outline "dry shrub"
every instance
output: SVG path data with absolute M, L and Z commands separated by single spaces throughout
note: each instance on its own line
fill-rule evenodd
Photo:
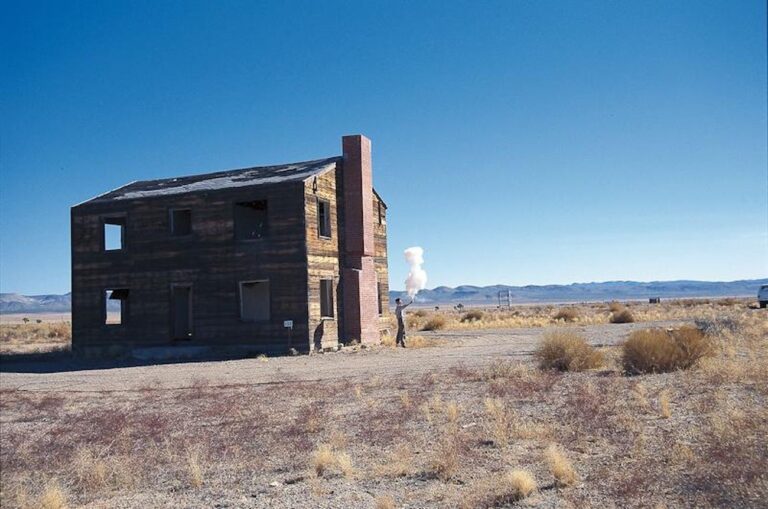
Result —
M 421 330 L 427 331 L 431 331 L 440 330 L 445 328 L 447 322 L 446 318 L 442 315 L 432 315 L 426 322 L 423 326 Z
M 550 431 L 547 427 L 528 420 L 516 418 L 513 410 L 506 405 L 502 399 L 496 398 L 485 398 L 484 403 L 486 414 L 486 418 L 483 424 L 483 430 L 486 436 L 488 436 L 495 446 L 502 448 L 508 445 L 511 438 L 515 438 L 524 440 L 539 439 L 548 435 Z
M 489 364 L 482 373 L 482 379 L 486 381 L 490 381 L 498 379 L 506 379 L 511 378 L 516 375 L 519 370 L 519 366 L 508 361 L 497 359 Z
M 623 309 L 623 310 L 612 312 L 610 322 L 615 324 L 632 323 L 636 321 L 632 313 L 627 309 Z
M 444 411 L 445 415 L 447 421 L 452 424 L 456 424 L 458 420 L 460 413 L 460 409 L 458 405 L 454 400 L 445 405 Z
M 200 451 L 196 449 L 188 451 L 186 464 L 187 468 L 188 479 L 192 487 L 197 488 L 201 487 L 204 480 L 204 476 L 200 458 Z
M 671 330 L 653 329 L 634 331 L 623 345 L 622 356 L 622 361 L 625 371 L 630 374 L 653 373 L 669 372 L 681 369 L 688 369 L 704 357 L 709 356 L 713 350 L 712 341 L 701 331 L 693 327 L 684 327 Z
M 473 322 L 482 320 L 484 316 L 484 312 L 481 310 L 471 310 L 465 313 L 461 319 L 461 322 L 465 323 L 469 322 Z
M 522 470 L 514 470 L 505 475 L 505 479 L 510 488 L 511 494 L 517 499 L 524 498 L 528 496 L 537 489 L 537 484 L 533 476 L 529 472 Z
M 555 444 L 551 444 L 545 451 L 545 457 L 550 471 L 555 478 L 557 486 L 568 486 L 574 484 L 577 480 L 577 476 L 574 467 L 563 451 L 562 448 Z
M 344 477 L 349 478 L 353 478 L 355 470 L 350 456 L 347 452 L 336 452 L 336 465 L 339 470 Z
M 512 419 L 511 414 L 502 400 L 495 398 L 486 398 L 484 402 L 487 419 L 484 425 L 486 433 L 491 437 L 494 444 L 499 447 L 507 447 L 511 433 Z
M 335 450 L 331 445 L 325 444 L 319 444 L 312 454 L 311 461 L 312 468 L 317 477 L 323 477 L 335 470 L 345 477 L 352 477 L 354 474 L 354 469 L 351 458 L 345 451 Z
M 624 309 L 624 308 L 620 303 L 616 301 L 611 301 L 608 306 L 608 310 L 612 313 L 616 313 Z
M 659 404 L 661 417 L 665 419 L 671 417 L 670 403 L 670 399 L 668 391 L 663 391 L 659 397 Z
M 311 459 L 311 464 L 314 471 L 318 477 L 323 477 L 332 468 L 335 463 L 335 456 L 333 450 L 329 444 L 320 444 L 313 453 Z
M 429 314 L 427 310 L 422 309 L 418 309 L 410 313 L 414 316 L 419 318 L 423 318 L 427 316 Z
M 383 334 L 380 341 L 381 345 L 387 347 L 396 347 L 396 338 L 390 334 Z
M 392 496 L 388 495 L 381 495 L 375 498 L 375 509 L 395 509 L 396 507 L 395 502 Z
M 413 472 L 413 452 L 411 448 L 408 444 L 403 443 L 395 446 L 394 450 L 387 455 L 384 462 L 376 466 L 374 470 L 377 476 L 394 478 L 407 476 Z
M 286 433 L 292 436 L 298 436 L 307 433 L 317 433 L 323 430 L 328 421 L 326 417 L 324 408 L 321 403 L 317 401 L 313 401 L 300 408 L 297 413 L 296 417 L 287 428 Z M 362 397 L 362 388 L 360 388 L 361 392 L 360 396 Z
M 534 478 L 529 472 L 522 470 L 514 470 L 501 475 L 498 474 L 482 481 L 476 485 L 467 493 L 463 493 L 459 506 L 463 509 L 484 509 L 494 507 L 507 507 L 531 495 L 537 488 L 537 484 Z
M 555 369 L 561 371 L 580 371 L 598 368 L 603 365 L 604 357 L 601 352 L 587 343 L 584 337 L 574 332 L 566 331 L 555 331 L 546 334 L 537 350 L 534 354 L 538 361 L 541 369 Z
M 433 338 L 426 338 L 422 336 L 408 336 L 406 339 L 406 347 L 414 349 L 422 348 L 426 348 L 438 346 L 442 343 L 438 340 Z
M 66 509 L 67 507 L 66 497 L 63 491 L 56 482 L 52 482 L 47 485 L 42 493 L 36 506 L 42 509 Z
M 105 448 L 101 453 L 97 453 L 93 447 L 80 446 L 75 452 L 69 464 L 70 470 L 74 475 L 76 481 L 75 486 L 83 492 L 92 492 L 108 488 L 123 490 L 135 488 L 140 482 L 141 469 L 136 468 L 129 457 L 107 454 L 109 448 Z M 120 435 L 119 439 L 125 439 L 127 435 Z
M 578 311 L 573 308 L 563 308 L 556 313 L 553 318 L 555 320 L 561 320 L 567 322 L 574 322 L 579 316 Z
M 452 478 L 458 470 L 460 465 L 460 457 L 463 444 L 458 433 L 454 431 L 444 432 L 441 435 L 436 448 L 433 452 L 429 462 L 429 466 L 431 473 L 441 480 L 446 481 Z
M 404 410 L 407 410 L 411 408 L 412 404 L 412 400 L 408 391 L 404 391 L 399 394 L 400 401 L 402 406 Z
M 68 322 L 56 322 L 58 323 L 53 323 L 48 326 L 47 337 L 52 338 L 70 340 L 71 338 L 71 324 Z

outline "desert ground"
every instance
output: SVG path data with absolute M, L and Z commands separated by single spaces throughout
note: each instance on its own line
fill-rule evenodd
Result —
M 768 313 L 745 299 L 667 301 L 661 305 L 608 303 L 457 311 L 416 310 L 409 318 L 409 349 L 395 349 L 390 338 L 373 347 L 348 346 L 337 352 L 301 356 L 109 367 L 81 365 L 67 358 L 68 337 L 65 321 L 0 324 L 0 506 L 5 507 L 273 507 L 277 508 L 572 507 L 765 507 L 768 500 Z M 660 361 L 675 354 L 684 360 L 667 365 Z

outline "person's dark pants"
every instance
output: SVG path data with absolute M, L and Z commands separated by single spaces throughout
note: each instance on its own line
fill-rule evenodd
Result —
M 402 318 L 397 318 L 398 329 L 396 339 L 397 346 L 406 347 L 405 343 L 406 335 L 405 326 L 404 322 Z

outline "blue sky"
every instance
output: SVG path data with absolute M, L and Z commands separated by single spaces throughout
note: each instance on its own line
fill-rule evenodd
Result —
M 401 253 L 408 246 L 423 245 L 430 286 L 468 284 L 545 284 L 629 279 L 640 280 L 690 279 L 727 280 L 768 276 L 768 126 L 765 1 L 668 1 L 536 2 L 513 1 L 350 2 L 166 2 L 1 2 L 0 15 L 0 291 L 31 294 L 69 292 L 69 206 L 130 181 L 337 155 L 342 134 L 363 133 L 373 139 L 375 186 L 388 203 L 391 286 L 402 289 L 407 267 Z

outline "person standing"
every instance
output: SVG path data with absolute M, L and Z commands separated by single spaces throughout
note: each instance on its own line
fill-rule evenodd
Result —
M 401 346 L 404 348 L 406 347 L 405 342 L 406 335 L 405 324 L 404 309 L 415 301 L 412 297 L 410 302 L 407 304 L 403 304 L 400 298 L 395 298 L 396 307 L 395 312 L 397 320 L 398 329 L 397 333 L 396 342 L 397 346 Z

